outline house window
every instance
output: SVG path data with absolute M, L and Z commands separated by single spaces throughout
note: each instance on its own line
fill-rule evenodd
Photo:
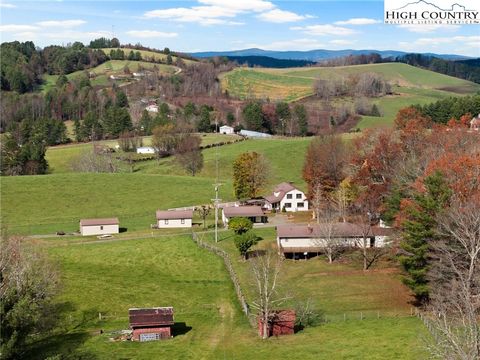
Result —
M 296 199 L 302 199 L 302 194 L 301 193 L 297 193 L 296 195 Z
M 292 199 L 292 194 L 287 194 L 287 199 Z
M 103 230 L 105 228 L 102 226 L 100 226 L 100 230 Z
M 303 202 L 299 202 L 298 204 L 297 202 L 297 207 L 299 208 L 303 208 L 304 207 L 304 203 Z
M 185 224 L 185 219 L 181 219 L 181 224 Z
M 164 220 L 164 224 L 167 225 L 169 224 L 169 222 L 166 218 L 166 220 Z
M 285 203 L 284 207 L 287 208 L 291 208 L 292 204 L 290 203 Z

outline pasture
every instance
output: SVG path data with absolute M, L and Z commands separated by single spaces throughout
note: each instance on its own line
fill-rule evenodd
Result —
M 364 359 L 367 354 L 369 359 L 423 359 L 422 344 L 418 334 L 424 333 L 421 322 L 413 317 L 389 317 L 360 319 L 334 320 L 304 330 L 293 336 L 268 339 L 264 341 L 258 338 L 239 308 L 231 283 L 220 258 L 196 246 L 188 235 L 149 239 L 76 245 L 57 245 L 55 241 L 48 240 L 46 249 L 62 271 L 63 290 L 56 300 L 58 308 L 58 323 L 54 333 L 31 344 L 25 359 L 43 359 L 48 356 L 62 355 L 69 358 L 100 359 L 114 358 L 157 359 L 171 358 L 176 359 L 268 359 L 277 358 L 300 359 L 330 359 L 335 358 Z M 175 311 L 174 339 L 149 343 L 113 342 L 109 340 L 115 331 L 128 328 L 128 307 L 172 305 Z M 314 298 L 323 301 L 327 298 L 332 304 L 349 295 L 318 292 Z M 354 277 L 331 275 L 340 288 L 356 281 Z M 351 304 L 356 301 L 361 308 L 363 300 L 356 297 L 351 297 L 346 301 Z M 322 289 L 323 277 L 315 283 Z M 307 262 L 297 264 L 306 268 Z M 376 279 L 372 279 L 371 287 Z
M 255 68 L 256 69 L 238 68 L 223 75 L 221 79 L 222 87 L 227 90 L 233 95 L 244 99 L 252 97 L 277 101 L 281 100 L 292 102 L 311 96 L 313 92 L 313 84 L 316 79 L 331 79 L 343 77 L 350 75 L 370 72 L 381 74 L 392 86 L 394 94 L 373 100 L 384 114 L 379 117 L 364 116 L 357 126 L 361 129 L 382 126 L 390 126 L 398 110 L 403 107 L 415 104 L 426 104 L 450 96 L 472 93 L 480 90 L 480 85 L 468 81 L 399 63 L 386 63 L 384 64 L 360 65 L 329 68 L 330 67 L 316 67 L 281 69 Z M 343 99 L 344 102 L 351 102 L 351 99 Z
M 90 80 L 91 86 L 107 86 L 112 84 L 116 81 L 118 83 L 120 80 L 112 80 L 108 77 L 112 76 L 124 75 L 124 69 L 128 68 L 130 72 L 137 72 L 142 69 L 152 69 L 154 68 L 162 74 L 168 75 L 169 74 L 173 74 L 179 69 L 172 65 L 158 64 L 142 61 L 116 60 L 109 60 L 104 63 L 99 65 L 96 67 L 84 70 L 80 70 L 67 75 L 68 80 L 73 80 L 85 74 L 85 72 L 95 74 Z M 41 86 L 40 90 L 45 93 L 50 89 L 54 87 L 59 75 L 44 75 L 44 84 Z

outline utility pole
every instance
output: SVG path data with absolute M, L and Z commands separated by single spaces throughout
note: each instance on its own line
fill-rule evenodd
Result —
M 215 146 L 215 153 L 216 175 L 216 180 L 214 185 L 215 189 L 215 198 L 211 200 L 214 202 L 215 212 L 215 243 L 219 242 L 218 241 L 218 212 L 219 202 L 222 200 L 218 197 L 219 193 L 219 188 L 222 184 L 219 183 L 219 177 L 218 156 L 218 142 Z M 215 131 L 217 135 L 218 133 L 218 120 L 216 117 L 215 122 Z

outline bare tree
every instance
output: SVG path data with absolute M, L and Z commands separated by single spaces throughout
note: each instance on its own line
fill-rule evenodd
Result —
M 274 309 L 288 299 L 280 295 L 278 290 L 279 282 L 279 277 L 281 270 L 281 258 L 276 254 L 272 252 L 267 252 L 262 256 L 257 256 L 250 261 L 255 293 L 255 300 L 251 303 L 252 307 L 258 311 L 262 328 L 261 335 L 263 339 L 268 338 L 270 324 L 275 315 Z
M 337 233 L 338 215 L 330 202 L 326 202 L 317 217 L 318 231 L 319 238 L 315 240 L 316 245 L 323 248 L 330 264 L 335 259 L 338 255 L 341 248 L 341 238 L 340 240 Z
M 187 171 L 193 176 L 200 171 L 203 167 L 203 155 L 200 148 L 201 139 L 198 135 L 188 134 L 184 134 L 180 139 L 176 147 L 176 158 L 179 164 Z
M 440 229 L 443 239 L 435 242 L 433 246 L 433 253 L 436 258 L 431 271 L 431 300 L 428 320 L 432 333 L 433 343 L 428 346 L 433 356 L 443 359 L 457 359 L 472 360 L 480 358 L 480 324 L 478 320 L 480 316 L 480 201 L 473 199 L 465 203 L 455 201 L 447 212 L 439 218 Z
M 203 223 L 203 228 L 206 229 L 206 219 L 207 217 L 210 213 L 212 209 L 212 206 L 210 205 L 203 205 L 196 207 L 195 210 L 199 215 L 202 219 Z

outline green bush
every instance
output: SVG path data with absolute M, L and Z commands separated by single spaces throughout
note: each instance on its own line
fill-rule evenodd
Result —
M 234 230 L 235 234 L 240 235 L 245 233 L 251 229 L 252 229 L 253 225 L 252 221 L 250 219 L 243 217 L 236 217 L 238 218 L 234 218 L 229 221 L 229 229 Z
M 234 239 L 235 246 L 236 246 L 241 256 L 242 255 L 246 260 L 247 258 L 247 254 L 249 250 L 253 245 L 257 244 L 260 239 L 257 235 L 252 232 L 249 231 L 239 235 L 236 235 Z

